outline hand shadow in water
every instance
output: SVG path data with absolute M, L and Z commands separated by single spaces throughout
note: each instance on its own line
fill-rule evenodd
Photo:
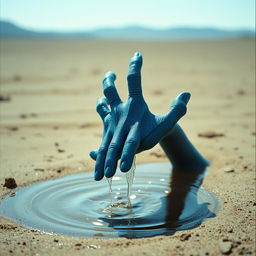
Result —
M 172 169 L 170 176 L 170 193 L 166 196 L 161 198 L 161 207 L 158 209 L 148 217 L 142 218 L 133 216 L 132 209 L 130 214 L 126 215 L 125 218 L 100 218 L 105 222 L 109 223 L 109 227 L 112 227 L 118 231 L 120 237 L 133 238 L 149 237 L 159 235 L 173 235 L 176 231 L 190 229 L 198 226 L 207 218 L 215 217 L 217 212 L 212 212 L 209 208 L 209 193 L 202 190 L 198 193 L 204 177 L 205 175 L 205 171 L 195 172 L 196 171 L 190 172 L 182 170 Z

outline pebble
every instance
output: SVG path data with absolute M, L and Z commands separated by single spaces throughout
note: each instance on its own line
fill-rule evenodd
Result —
M 222 170 L 226 173 L 230 173 L 235 172 L 234 168 L 232 167 L 226 167 Z
M 233 242 L 229 241 L 224 240 L 226 241 L 222 241 L 219 243 L 219 247 L 222 254 L 227 254 L 231 253 L 232 249 L 232 243 Z
M 39 171 L 43 172 L 45 170 L 42 168 L 35 168 L 34 171 Z
M 92 245 L 88 245 L 87 248 L 90 249 L 97 249 L 102 247 L 99 245 L 98 246 L 96 245 L 90 244 Z
M 0 101 L 10 101 L 11 100 L 10 96 L 4 95 L 0 95 Z
M 4 187 L 11 189 L 13 189 L 17 187 L 17 186 L 16 182 L 14 178 L 5 178 L 5 182 L 3 186 Z
M 191 236 L 191 234 L 182 234 L 180 237 L 180 241 L 184 241 L 188 240 Z
M 222 133 L 218 133 L 213 131 L 208 131 L 200 133 L 197 135 L 200 137 L 210 138 L 221 137 L 226 136 Z

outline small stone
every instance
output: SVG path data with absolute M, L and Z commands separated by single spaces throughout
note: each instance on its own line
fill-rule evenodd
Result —
M 243 89 L 239 89 L 238 91 L 237 89 L 237 94 L 240 95 L 245 95 L 245 91 Z
M 182 234 L 180 237 L 180 241 L 184 241 L 188 240 L 191 236 L 191 234 Z
M 46 171 L 42 168 L 35 168 L 34 171 L 38 171 L 42 172 Z
M 14 75 L 13 78 L 13 80 L 17 82 L 22 80 L 22 77 L 19 75 Z
M 227 254 L 231 253 L 232 249 L 232 242 L 230 241 L 221 241 L 219 244 L 219 248 L 222 254 Z
M 82 244 L 81 243 L 77 243 L 77 244 L 74 245 L 76 246 L 82 246 Z
M 89 249 L 95 249 L 102 248 L 100 247 L 102 246 L 98 245 L 99 246 L 91 244 L 86 247 Z
M 0 95 L 0 101 L 10 101 L 11 100 L 10 96 L 4 95 Z
M 149 154 L 158 158 L 164 158 L 165 156 L 165 154 L 160 153 L 156 152 L 152 152 Z
M 60 241 L 57 239 L 52 240 L 57 243 Z
M 19 117 L 23 119 L 26 119 L 27 117 L 27 115 L 25 114 L 21 114 Z
M 13 189 L 17 187 L 17 186 L 16 182 L 14 178 L 5 178 L 5 182 L 3 186 L 4 187 L 11 189 Z
M 218 133 L 213 131 L 208 131 L 200 133 L 197 135 L 200 137 L 210 138 L 221 137 L 226 136 L 222 133 Z
M 222 170 L 226 173 L 230 173 L 235 172 L 234 168 L 232 167 L 226 167 Z
M 234 242 L 233 242 L 232 246 L 233 248 L 237 248 L 238 246 L 242 244 L 243 243 L 239 240 L 238 240 Z
M 60 149 L 59 147 L 58 152 L 61 153 L 65 152 L 65 150 L 64 149 Z
M 12 131 L 18 131 L 20 129 L 18 127 L 14 126 L 5 127 L 9 130 Z

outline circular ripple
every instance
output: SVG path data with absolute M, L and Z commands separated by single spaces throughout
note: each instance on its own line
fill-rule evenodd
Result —
M 127 185 L 125 175 L 119 171 L 113 179 L 112 186 L 113 191 L 111 197 L 107 181 L 95 182 L 92 173 L 84 173 L 72 175 L 31 185 L 17 191 L 14 197 L 7 196 L 0 204 L 0 214 L 30 228 L 43 232 L 82 237 L 115 237 L 119 236 L 132 237 L 139 237 L 152 236 L 160 234 L 171 234 L 178 230 L 188 229 L 197 226 L 207 218 L 214 217 L 220 209 L 220 201 L 211 193 L 199 188 L 203 174 L 194 174 L 172 170 L 169 163 L 150 163 L 137 166 L 134 182 L 130 199 L 132 204 L 131 208 L 127 207 Z

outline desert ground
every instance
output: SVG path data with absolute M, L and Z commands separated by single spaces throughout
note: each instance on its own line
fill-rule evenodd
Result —
M 179 123 L 202 154 L 211 161 L 208 175 L 204 181 L 204 187 L 218 196 L 222 203 L 222 208 L 217 217 L 208 220 L 198 227 L 190 230 L 177 232 L 172 236 L 158 236 L 150 238 L 134 239 L 119 238 L 113 239 L 75 238 L 64 236 L 43 234 L 23 227 L 0 216 L 0 255 L 174 255 L 255 255 L 255 66 L 255 40 L 248 38 L 221 40 L 157 42 L 111 41 L 83 39 L 2 39 L 0 45 L 0 164 L 0 173 L 1 199 L 14 191 L 3 186 L 7 177 L 16 179 L 17 189 L 36 182 L 82 172 L 91 172 L 94 168 L 94 161 L 87 155 L 90 150 L 97 148 L 101 141 L 102 123 L 95 110 L 95 101 L 103 95 L 101 81 L 104 73 L 110 70 L 117 73 L 116 85 L 123 100 L 127 97 L 127 89 L 126 76 L 129 59 L 136 50 L 143 54 L 144 60 L 142 75 L 144 95 L 152 113 L 165 113 L 173 99 L 182 91 L 188 91 L 192 94 L 187 113 Z M 168 161 L 158 144 L 156 147 L 137 156 L 136 163 Z M 207 132 L 217 135 L 212 137 L 199 136 Z M 188 234 L 187 239 L 181 239 L 182 234 Z

